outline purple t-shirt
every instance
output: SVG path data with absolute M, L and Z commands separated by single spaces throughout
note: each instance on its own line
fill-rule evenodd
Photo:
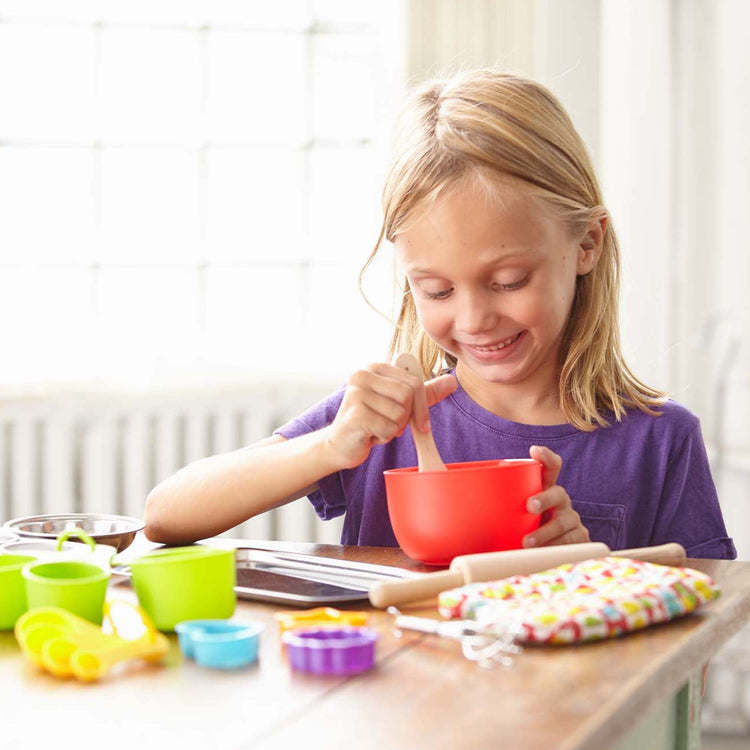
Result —
M 608 418 L 611 426 L 584 433 L 571 425 L 538 426 L 515 423 L 484 410 L 460 388 L 430 409 L 431 426 L 441 455 L 446 463 L 504 458 L 527 458 L 532 445 L 546 446 L 561 456 L 563 461 L 558 483 L 565 488 L 593 541 L 605 542 L 612 550 L 678 542 L 685 547 L 689 557 L 734 559 L 737 555 L 724 523 L 696 415 L 672 400 L 660 407 L 663 416 L 653 417 L 637 409 L 629 410 L 620 423 Z M 354 545 L 398 546 L 388 517 L 383 470 L 417 465 L 416 454 L 408 427 L 401 437 L 373 448 L 367 460 L 357 467 L 324 477 L 309 498 L 320 518 L 328 519 L 345 514 L 341 543 Z M 288 439 L 322 429 L 333 421 L 345 393 L 343 388 L 275 431 Z

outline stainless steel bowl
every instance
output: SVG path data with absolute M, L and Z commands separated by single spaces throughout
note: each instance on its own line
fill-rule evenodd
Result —
M 83 530 L 97 542 L 115 547 L 119 553 L 128 547 L 133 541 L 137 532 L 145 528 L 145 523 L 140 519 L 110 514 L 73 513 L 69 514 L 46 514 L 8 520 L 2 527 L 24 538 L 47 539 L 56 539 L 63 532 L 77 527 Z M 70 541 L 76 541 L 73 536 Z

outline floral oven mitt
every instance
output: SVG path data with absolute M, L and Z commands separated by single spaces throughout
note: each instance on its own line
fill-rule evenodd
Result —
M 493 582 L 470 584 L 441 593 L 438 602 L 441 615 L 452 618 L 477 619 L 486 623 L 494 620 L 516 622 L 521 642 L 563 644 L 608 638 L 666 621 L 688 613 L 719 595 L 719 590 L 710 577 L 696 570 L 658 565 L 625 558 L 607 557 L 575 563 L 564 564 L 546 571 L 525 576 L 516 576 Z

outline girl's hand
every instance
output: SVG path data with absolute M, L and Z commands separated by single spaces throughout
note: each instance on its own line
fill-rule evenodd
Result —
M 414 418 L 423 431 L 429 430 L 429 415 L 428 408 L 456 390 L 458 383 L 452 375 L 443 375 L 424 383 L 418 375 L 385 363 L 376 363 L 355 373 L 349 378 L 344 398 L 334 421 L 327 429 L 327 444 L 332 453 L 334 464 L 343 469 L 358 466 L 366 459 L 374 445 L 383 444 L 402 434 L 413 414 Z
M 541 462 L 543 466 L 543 491 L 527 500 L 527 510 L 531 513 L 542 513 L 542 521 L 540 527 L 524 537 L 523 546 L 527 548 L 563 544 L 590 542 L 588 530 L 583 526 L 580 516 L 572 507 L 571 501 L 566 491 L 556 483 L 562 464 L 562 458 L 546 447 L 532 446 L 530 450 L 530 457 Z

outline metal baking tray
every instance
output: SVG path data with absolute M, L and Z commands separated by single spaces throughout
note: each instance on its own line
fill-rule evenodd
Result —
M 366 601 L 370 587 L 374 582 L 417 577 L 421 574 L 401 568 L 294 553 L 272 551 L 241 547 L 236 549 L 237 557 L 237 595 L 242 598 L 300 606 Z
M 236 563 L 237 577 L 235 591 L 239 598 L 303 607 L 310 605 L 335 604 L 368 600 L 369 587 L 375 582 L 420 577 L 421 573 L 396 567 L 296 553 L 246 547 L 236 547 Z M 113 573 L 130 577 L 130 568 L 126 565 L 113 567 Z

